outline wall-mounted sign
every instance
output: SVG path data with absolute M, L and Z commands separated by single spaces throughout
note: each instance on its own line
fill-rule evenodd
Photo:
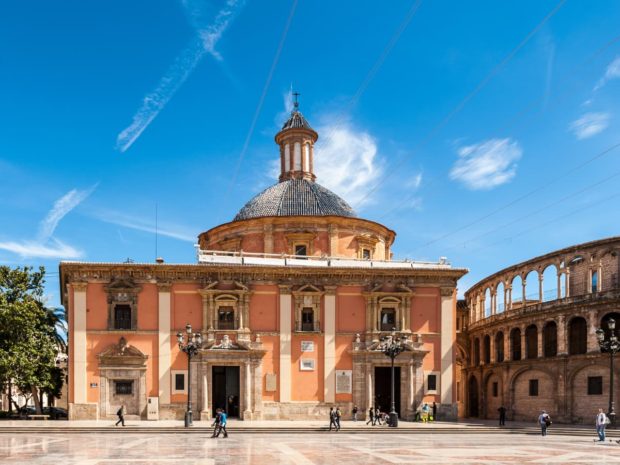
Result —
M 315 360 L 313 359 L 300 359 L 300 370 L 303 371 L 314 371 L 315 369 Z
M 352 370 L 336 370 L 336 393 L 347 394 L 352 394 Z
M 277 390 L 277 375 L 275 374 L 267 374 L 266 377 L 266 386 L 265 390 L 268 392 L 273 392 Z
M 96 388 L 98 387 L 98 383 L 90 383 L 90 387 L 92 388 Z
M 301 351 L 304 352 L 314 352 L 314 341 L 301 341 Z

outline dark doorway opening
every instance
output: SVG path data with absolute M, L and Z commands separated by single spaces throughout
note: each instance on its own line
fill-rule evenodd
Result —
M 479 417 L 479 405 L 478 398 L 479 400 L 478 391 L 478 384 L 476 378 L 472 376 L 469 380 L 469 384 L 468 388 L 469 394 L 469 417 Z
M 213 399 L 212 411 L 214 416 L 217 408 L 221 408 L 225 410 L 229 417 L 239 417 L 240 379 L 240 370 L 238 366 L 214 366 L 212 370 L 212 401 Z
M 375 401 L 375 408 L 379 408 L 381 412 L 389 413 L 391 409 L 391 367 L 375 367 L 375 379 L 374 383 Z M 395 384 L 394 388 L 395 398 L 395 409 L 400 418 L 400 386 L 401 374 L 400 367 L 395 367 L 394 370 Z

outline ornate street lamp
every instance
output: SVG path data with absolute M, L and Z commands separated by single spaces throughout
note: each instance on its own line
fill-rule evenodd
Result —
M 384 337 L 381 338 L 380 349 L 383 353 L 391 359 L 391 411 L 389 412 L 390 426 L 393 427 L 398 427 L 398 415 L 395 409 L 395 383 L 394 360 L 399 354 L 405 350 L 405 345 L 406 337 L 402 340 L 395 335 L 395 328 L 393 328 L 390 336 Z
M 185 415 L 185 427 L 193 426 L 192 418 L 191 395 L 191 358 L 196 355 L 197 355 L 202 344 L 202 335 L 199 333 L 193 333 L 191 325 L 188 323 L 186 327 L 187 342 L 185 344 L 185 335 L 181 332 L 177 332 L 177 339 L 180 350 L 186 353 L 188 357 L 188 366 L 187 389 L 188 394 L 187 399 L 187 409 Z
M 620 351 L 620 342 L 615 334 L 615 326 L 616 322 L 612 317 L 607 322 L 610 333 L 609 338 L 605 338 L 605 331 L 601 328 L 597 329 L 596 332 L 598 343 L 602 352 L 608 352 L 610 355 L 610 389 L 608 410 L 608 414 L 611 424 L 615 425 L 614 396 L 614 357 L 617 352 Z

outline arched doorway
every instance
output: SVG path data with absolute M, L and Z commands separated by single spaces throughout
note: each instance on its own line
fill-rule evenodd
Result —
M 469 414 L 470 417 L 479 417 L 479 399 L 478 384 L 477 379 L 472 375 L 469 380 L 468 386 Z

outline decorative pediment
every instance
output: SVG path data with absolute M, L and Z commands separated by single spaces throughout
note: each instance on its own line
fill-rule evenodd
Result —
M 203 345 L 203 349 L 210 350 L 250 350 L 250 341 L 241 340 L 233 341 L 226 333 L 222 338 L 218 344 L 215 340 L 208 340 L 207 344 Z
M 409 287 L 404 284 L 400 283 L 393 283 L 395 284 L 389 283 L 382 283 L 370 286 L 366 292 L 374 294 L 382 294 L 386 295 L 391 294 L 413 294 L 413 290 Z
M 292 291 L 293 294 L 302 294 L 300 293 L 309 294 L 323 294 L 324 292 L 323 288 L 321 287 L 310 284 L 305 284 L 300 286 Z
M 98 355 L 100 365 L 127 366 L 145 366 L 148 356 L 135 347 L 128 344 L 125 338 L 121 337 L 118 343 L 110 345 Z
M 128 291 L 135 292 L 141 288 L 135 283 L 131 277 L 127 276 L 116 276 L 104 287 L 107 292 L 117 292 Z

